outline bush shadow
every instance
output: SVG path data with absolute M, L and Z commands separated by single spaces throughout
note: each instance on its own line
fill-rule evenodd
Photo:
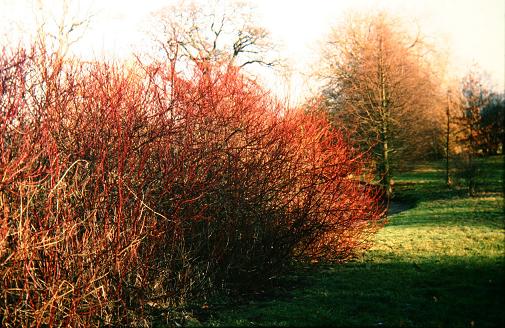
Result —
M 384 263 L 372 263 L 354 262 L 339 266 L 329 265 L 322 265 L 299 285 L 289 291 L 289 297 L 267 298 L 238 306 L 231 317 L 220 317 L 220 313 L 213 313 L 216 317 L 224 319 L 224 325 L 229 324 L 238 318 L 245 318 L 248 325 L 273 326 L 386 326 L 399 327 L 403 326 L 456 327 L 470 326 L 491 327 L 503 326 L 505 322 L 505 315 L 502 310 L 505 305 L 505 301 L 502 296 L 505 291 L 505 271 L 503 259 L 482 258 L 434 257 L 413 262 L 407 262 L 397 259 Z

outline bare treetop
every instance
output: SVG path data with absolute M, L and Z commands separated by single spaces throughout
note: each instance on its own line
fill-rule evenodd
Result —
M 437 83 L 428 61 L 427 51 L 418 32 L 412 36 L 399 20 L 384 13 L 373 15 L 351 16 L 349 20 L 332 31 L 322 50 L 321 66 L 318 74 L 325 84 L 323 95 L 327 109 L 334 116 L 335 124 L 346 127 L 352 132 L 353 139 L 367 149 L 372 149 L 377 165 L 378 175 L 387 193 L 391 196 L 391 178 L 394 159 L 401 153 L 413 153 L 416 146 L 436 125 L 431 123 L 438 93 Z
M 227 3 L 217 0 L 203 4 L 192 1 L 181 1 L 174 5 L 168 6 L 154 14 L 156 28 L 151 33 L 158 46 L 160 47 L 164 57 L 171 60 L 184 58 L 194 63 L 211 62 L 219 62 L 241 67 L 252 64 L 258 64 L 266 66 L 275 65 L 277 61 L 272 54 L 273 46 L 269 39 L 269 34 L 267 30 L 255 24 L 253 15 L 249 6 L 242 2 Z

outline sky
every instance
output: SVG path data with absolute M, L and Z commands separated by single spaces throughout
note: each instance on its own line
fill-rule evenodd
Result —
M 396 0 L 250 0 L 249 2 L 256 10 L 257 23 L 269 29 L 273 43 L 278 44 L 281 57 L 286 57 L 293 70 L 290 79 L 284 81 L 290 87 L 278 92 L 285 92 L 289 89 L 291 94 L 297 94 L 295 101 L 299 101 L 308 92 L 310 87 L 304 74 L 317 60 L 318 44 L 325 36 L 350 10 L 358 10 L 362 11 L 382 9 L 405 18 L 408 23 L 418 26 L 422 34 L 433 40 L 441 50 L 447 52 L 449 60 L 449 73 L 455 78 L 459 78 L 475 65 L 488 74 L 491 86 L 496 91 L 505 92 L 505 0 L 420 0 L 414 1 Z M 146 22 L 152 13 L 176 0 L 72 0 L 69 11 L 76 16 L 91 15 L 90 24 L 79 41 L 72 46 L 74 53 L 82 57 L 100 56 L 126 58 L 133 49 L 141 49 L 146 37 Z M 57 17 L 62 0 L 0 0 L 0 43 L 14 43 L 20 38 L 29 36 L 38 17 L 45 15 Z M 280 84 L 272 78 L 267 78 L 271 88 Z M 45 11 L 40 9 L 40 4 L 44 5 Z

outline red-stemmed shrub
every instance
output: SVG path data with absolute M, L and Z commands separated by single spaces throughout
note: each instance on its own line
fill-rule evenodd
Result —
M 359 181 L 365 161 L 320 114 L 285 109 L 254 82 L 241 75 L 238 68 L 200 63 L 192 74 L 175 72 L 173 63 L 161 63 L 124 65 L 70 61 L 45 52 L 42 46 L 28 51 L 3 52 L 0 62 L 0 272 L 1 276 L 0 315 L 3 326 L 108 325 L 149 325 L 152 313 L 166 310 L 191 298 L 224 287 L 249 288 L 278 274 L 293 260 L 318 260 L 345 261 L 366 247 L 370 235 L 380 227 L 383 210 L 378 204 L 376 194 Z

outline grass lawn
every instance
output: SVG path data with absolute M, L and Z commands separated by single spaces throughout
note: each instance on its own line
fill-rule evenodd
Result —
M 234 301 L 210 302 L 203 325 L 216 326 L 356 326 L 505 327 L 505 233 L 503 205 L 503 156 L 488 158 L 481 161 L 479 196 L 473 198 L 467 197 L 462 187 L 447 188 L 444 184 L 443 163 L 433 163 L 416 166 L 413 170 L 399 175 L 396 180 L 397 202 L 401 204 L 397 213 L 390 215 L 389 224 L 376 235 L 374 246 L 363 257 L 345 265 L 321 265 L 315 268 L 301 268 L 283 280 L 283 286 L 260 297 L 241 298 Z

